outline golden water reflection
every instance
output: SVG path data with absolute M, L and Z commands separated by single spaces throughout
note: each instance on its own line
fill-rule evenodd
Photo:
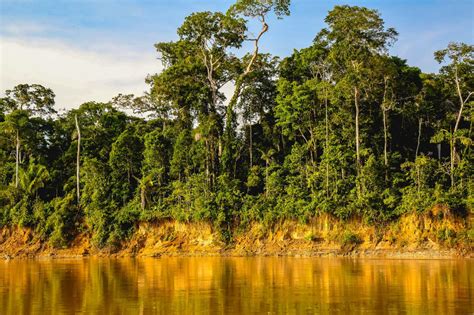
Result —
M 243 258 L 195 257 L 191 258 L 127 259 L 33 260 L 0 261 L 0 314 L 234 314 L 383 314 L 469 314 L 474 312 L 474 262 L 470 260 L 363 260 L 307 258 L 279 258 L 275 257 Z

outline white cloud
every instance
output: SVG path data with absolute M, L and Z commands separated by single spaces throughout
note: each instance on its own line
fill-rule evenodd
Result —
M 101 43 L 101 47 L 94 48 L 76 47 L 58 39 L 46 39 L 38 38 L 1 36 L 0 41 L 0 93 L 21 83 L 38 83 L 50 88 L 56 93 L 56 108 L 74 108 L 87 101 L 107 101 L 119 93 L 130 93 L 141 95 L 147 88 L 144 80 L 147 74 L 158 73 L 161 68 L 161 64 L 151 46 L 148 51 L 141 51 L 104 42 Z
M 30 21 L 22 21 L 6 22 L 2 21 L 2 32 L 14 36 L 25 35 L 29 35 L 43 33 L 49 30 L 49 28 L 46 24 L 42 23 L 38 23 Z

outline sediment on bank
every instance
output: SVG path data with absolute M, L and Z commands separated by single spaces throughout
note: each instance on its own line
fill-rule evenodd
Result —
M 140 257 L 219 255 L 248 256 L 258 255 L 318 256 L 380 257 L 393 258 L 450 258 L 461 257 L 474 258 L 474 245 L 473 216 L 461 218 L 448 214 L 441 209 L 435 209 L 427 213 L 405 215 L 395 222 L 379 225 L 365 223 L 361 220 L 355 219 L 343 222 L 326 215 L 316 217 L 308 222 L 284 221 L 269 225 L 255 223 L 234 229 L 231 242 L 224 242 L 220 233 L 209 223 L 185 223 L 172 220 L 165 220 L 155 223 L 140 223 L 130 238 L 114 248 L 97 248 L 93 243 L 89 234 L 83 233 L 76 236 L 66 248 L 55 248 L 48 242 L 42 240 L 32 229 L 15 227 L 5 227 L 0 230 L 0 257 L 6 259 L 13 258 L 54 257 L 59 258 L 88 256 L 109 257 Z

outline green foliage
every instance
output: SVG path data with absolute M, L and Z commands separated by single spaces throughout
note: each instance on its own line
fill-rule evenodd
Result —
M 75 194 L 71 193 L 63 198 L 55 198 L 50 203 L 50 208 L 48 212 L 37 213 L 41 222 L 45 222 L 38 225 L 43 235 L 48 238 L 52 246 L 59 248 L 66 247 L 73 238 L 80 231 L 81 215 L 78 208 L 74 203 Z
M 472 229 L 468 230 L 468 235 L 467 235 L 470 241 L 473 242 L 474 242 L 474 228 L 470 228 Z
M 118 203 L 123 205 L 132 197 L 133 193 L 137 187 L 137 179 L 140 174 L 143 145 L 142 140 L 133 129 L 127 129 L 118 136 L 117 140 L 113 143 L 109 158 L 111 193 L 110 197 Z
M 278 18 L 290 14 L 289 5 L 290 7 L 290 0 L 239 0 L 229 9 L 228 13 L 237 14 L 241 14 L 248 17 L 258 17 L 265 16 L 268 12 L 273 11 Z
M 360 218 L 373 224 L 383 224 L 409 212 L 423 213 L 437 206 L 448 207 L 451 214 L 464 218 L 473 214 L 472 93 L 474 87 L 472 45 L 457 43 L 435 53 L 437 61 L 446 61 L 438 74 L 425 74 L 402 59 L 387 54 L 397 35 L 395 29 L 387 28 L 378 11 L 356 6 L 335 6 L 325 19 L 327 26 L 317 34 L 313 43 L 283 59 L 260 53 L 260 37 L 269 30 L 269 16 L 283 17 L 289 14 L 289 0 L 239 0 L 226 12 L 197 12 L 187 17 L 179 28 L 177 41 L 155 44 L 164 67 L 163 72 L 147 77 L 151 89 L 143 96 L 119 94 L 108 103 L 88 102 L 75 109 L 54 116 L 54 92 L 39 85 L 21 84 L 6 92 L 0 100 L 0 226 L 30 226 L 55 247 L 65 247 L 79 233 L 89 233 L 95 246 L 118 249 L 140 223 L 171 219 L 186 222 L 210 222 L 225 242 L 231 242 L 234 230 L 259 221 L 266 229 L 283 220 L 305 222 L 322 213 L 343 220 Z M 439 241 L 451 243 L 461 238 L 472 239 L 471 230 L 465 234 L 442 228 L 437 234 Z M 349 230 L 339 239 L 344 246 L 358 245 L 362 239 Z M 258 40 L 247 29 L 254 24 L 246 18 L 258 20 L 262 27 Z M 226 100 L 225 88 L 235 88 L 232 99 Z M 251 41 L 255 50 L 245 53 L 245 41 Z M 76 117 L 82 139 L 79 146 Z M 307 240 L 316 240 L 315 235 L 306 235 Z M 138 117 L 125 113 L 132 110 Z
M 345 231 L 341 238 L 341 242 L 342 246 L 355 245 L 361 244 L 362 242 L 362 240 L 358 235 L 351 231 Z
M 442 228 L 437 231 L 437 237 L 438 241 L 443 242 L 441 243 L 446 243 L 452 246 L 454 244 L 456 237 L 457 236 L 455 231 L 449 228 Z

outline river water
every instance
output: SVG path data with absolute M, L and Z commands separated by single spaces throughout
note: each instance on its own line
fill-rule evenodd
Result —
M 0 314 L 222 314 L 456 314 L 472 314 L 474 310 L 474 260 L 378 260 L 360 259 L 255 257 L 247 258 L 197 257 L 171 258 L 111 259 L 97 259 L 93 258 L 70 260 L 20 260 L 0 261 Z

